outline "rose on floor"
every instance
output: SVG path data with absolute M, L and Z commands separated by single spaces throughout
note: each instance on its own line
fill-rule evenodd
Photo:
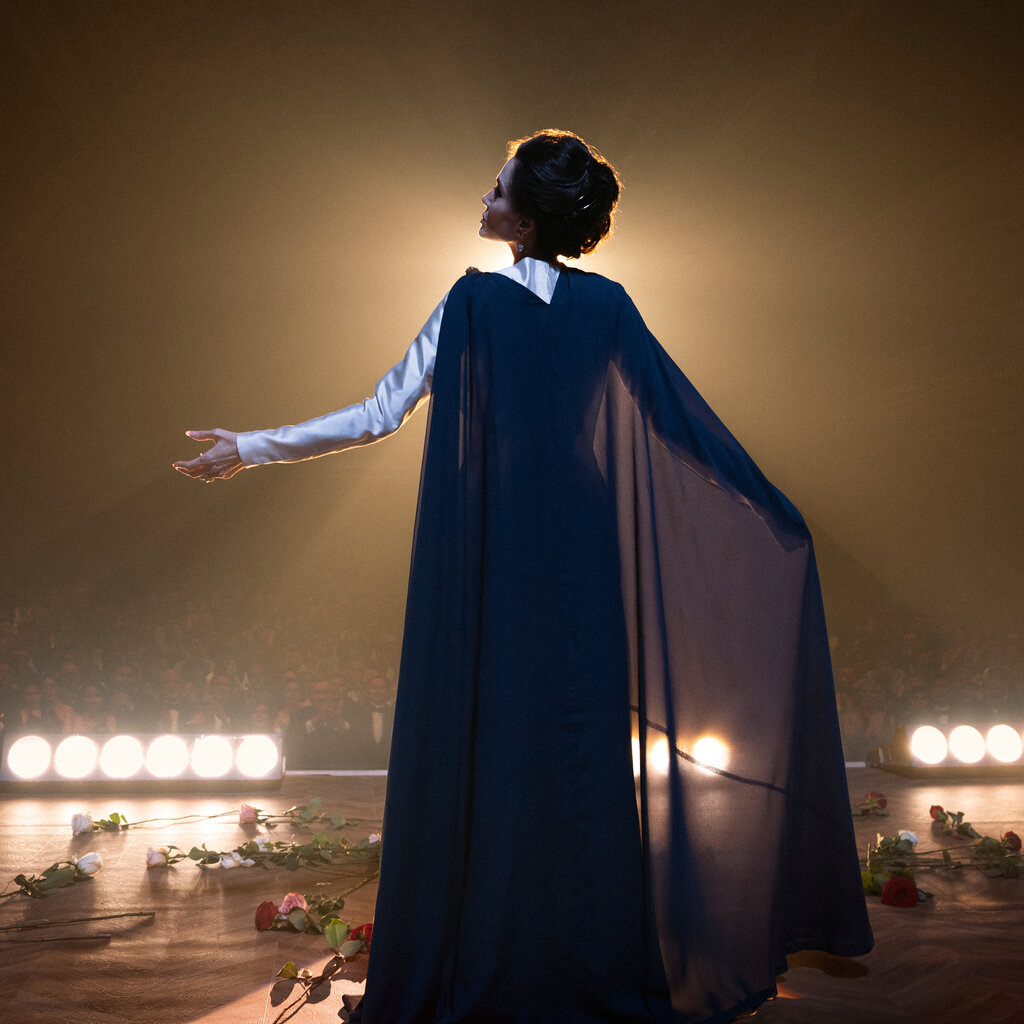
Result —
M 883 886 L 881 896 L 882 902 L 891 906 L 904 908 L 914 906 L 921 900 L 915 881 L 907 876 L 893 876 Z

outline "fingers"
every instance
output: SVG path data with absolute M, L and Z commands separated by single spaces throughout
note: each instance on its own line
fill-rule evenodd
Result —
M 219 435 L 216 428 L 207 430 L 189 430 L 185 432 L 187 436 L 196 441 L 211 440 L 217 440 Z

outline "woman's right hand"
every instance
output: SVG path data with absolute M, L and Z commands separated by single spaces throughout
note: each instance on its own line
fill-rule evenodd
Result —
M 215 441 L 214 445 L 207 449 L 194 459 L 175 462 L 172 467 L 187 476 L 207 482 L 212 482 L 216 479 L 228 479 L 244 468 L 238 452 L 236 433 L 220 428 L 209 430 L 194 430 L 186 431 L 186 435 L 196 441 Z

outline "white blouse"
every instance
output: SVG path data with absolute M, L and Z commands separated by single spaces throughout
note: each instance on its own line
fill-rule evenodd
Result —
M 437 306 L 409 348 L 404 358 L 383 376 L 370 396 L 361 402 L 298 424 L 263 430 L 242 432 L 237 435 L 238 451 L 243 464 L 248 467 L 277 462 L 294 462 L 318 457 L 375 442 L 396 431 L 430 394 L 440 327 L 447 298 L 447 293 Z M 560 273 L 559 266 L 524 257 L 518 263 L 495 272 L 524 286 L 549 305 Z

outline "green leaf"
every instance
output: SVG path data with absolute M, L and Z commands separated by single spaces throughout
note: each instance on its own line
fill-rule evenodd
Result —
M 298 978 L 298 969 L 294 961 L 289 961 L 278 971 L 278 976 L 282 978 Z
M 56 870 L 48 869 L 44 874 L 44 878 L 39 888 L 47 891 L 65 887 L 74 883 L 76 879 L 76 872 L 74 867 L 63 867 Z
M 349 924 L 333 918 L 325 927 L 324 932 L 325 939 L 329 947 L 336 952 L 341 952 L 342 946 L 347 939 L 350 932 Z
M 350 940 L 341 944 L 338 952 L 341 956 L 346 958 L 354 956 L 362 951 L 363 945 L 362 940 Z
M 305 932 L 309 919 L 307 913 L 302 909 L 297 907 L 290 911 L 287 916 L 287 921 L 290 928 L 297 932 Z
M 346 819 L 339 813 L 335 812 L 331 814 L 330 819 L 332 826 L 336 829 L 342 828 L 346 823 Z

